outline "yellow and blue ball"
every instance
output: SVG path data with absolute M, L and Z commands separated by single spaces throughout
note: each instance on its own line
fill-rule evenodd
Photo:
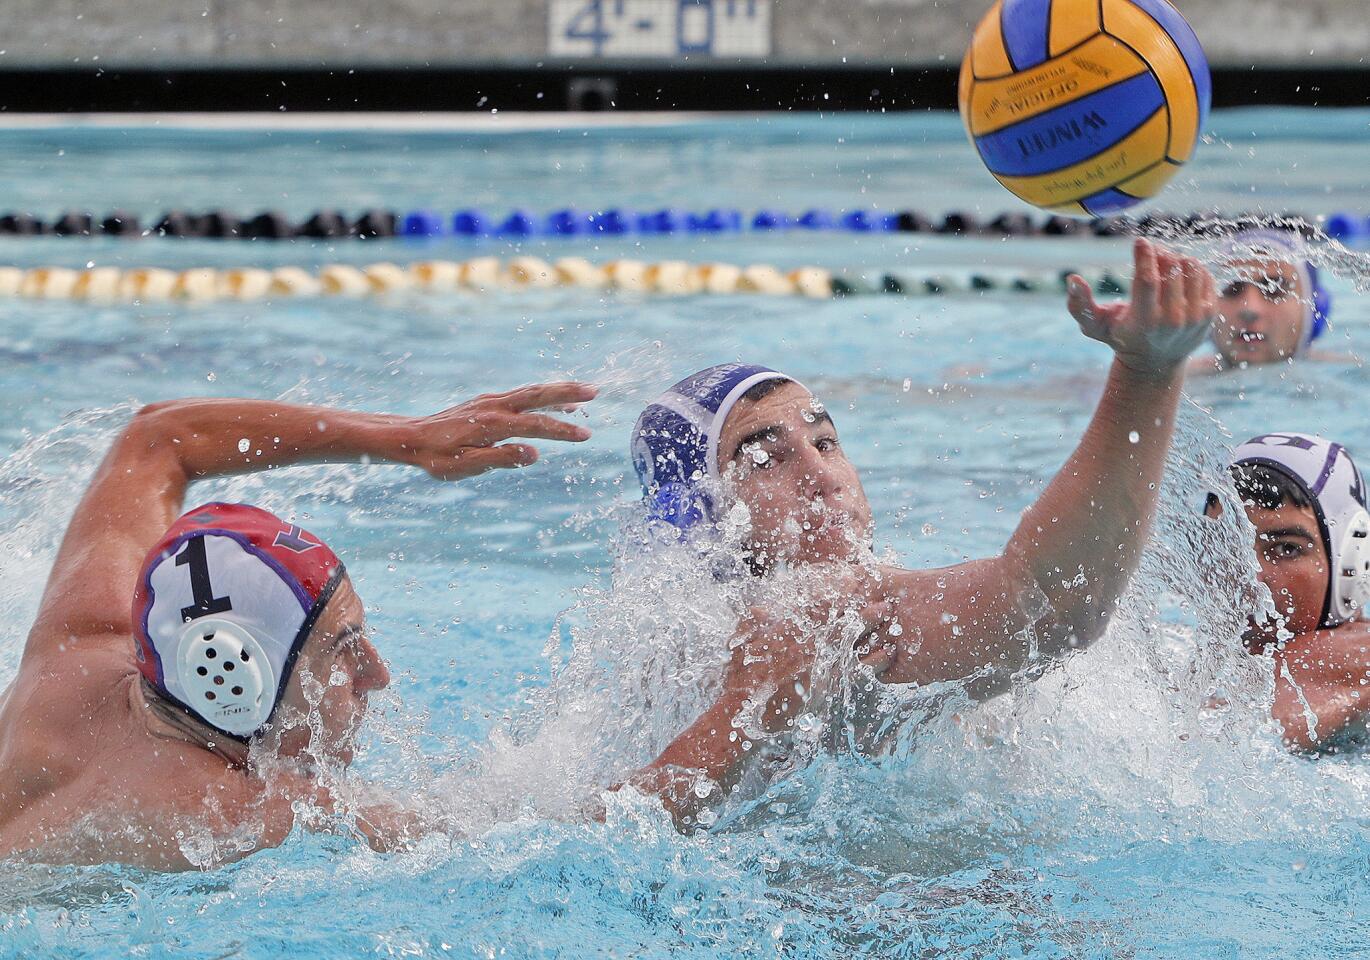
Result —
M 971 139 L 990 172 L 1010 191 L 1032 204 L 1055 212 L 1100 217 L 1122 210 L 1156 194 L 1192 155 L 1208 117 L 1212 83 L 1206 57 L 1192 28 L 1168 0 L 999 0 L 978 26 L 962 66 L 959 89 L 961 113 Z

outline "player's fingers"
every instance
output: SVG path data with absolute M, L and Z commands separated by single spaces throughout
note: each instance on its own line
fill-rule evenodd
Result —
M 1185 279 L 1182 258 L 1163 252 L 1157 259 L 1157 268 L 1160 279 L 1159 288 L 1159 318 L 1165 325 L 1176 326 L 1183 324 L 1185 319 Z
M 431 471 L 444 479 L 458 479 L 477 475 L 493 469 L 506 469 L 526 466 L 537 461 L 538 455 L 536 448 L 527 444 L 504 444 L 499 446 L 468 449 L 453 457 L 450 463 L 439 465 L 439 469 Z
M 1206 266 L 1202 268 L 1203 289 L 1202 296 L 1203 316 L 1211 320 L 1216 319 L 1218 298 L 1215 279 L 1212 273 Z
M 587 440 L 591 435 L 590 429 L 582 425 L 569 423 L 550 416 L 539 414 L 528 413 L 512 416 L 503 422 L 502 428 L 507 430 L 505 437 L 522 437 L 577 442 Z
M 1088 283 L 1079 274 L 1072 274 L 1067 279 L 1067 307 L 1073 318 L 1082 326 L 1095 324 L 1099 314 L 1098 304 Z
M 1134 244 L 1134 274 L 1131 300 L 1134 313 L 1146 317 L 1154 317 L 1157 307 L 1157 291 L 1160 280 L 1157 261 L 1157 252 L 1154 246 L 1144 238 L 1138 238 Z
M 597 388 L 592 384 L 571 381 L 529 385 L 510 392 L 501 399 L 511 409 L 517 412 L 521 412 L 554 407 L 563 407 L 588 402 L 597 395 Z
M 1204 266 L 1194 257 L 1185 257 L 1183 262 L 1186 308 L 1185 323 L 1193 323 L 1206 319 L 1207 315 L 1204 309 Z

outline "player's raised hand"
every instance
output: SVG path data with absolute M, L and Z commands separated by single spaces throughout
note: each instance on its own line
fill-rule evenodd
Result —
M 1130 303 L 1098 304 L 1087 282 L 1076 274 L 1068 278 L 1068 308 L 1085 335 L 1111 346 L 1122 363 L 1137 372 L 1151 376 L 1168 376 L 1181 370 L 1186 356 L 1203 341 L 1217 313 L 1215 284 L 1209 270 L 1195 258 L 1175 254 L 1139 238 L 1134 245 L 1134 278 Z
M 525 466 L 536 461 L 539 452 L 530 444 L 501 442 L 514 438 L 534 438 L 573 442 L 588 440 L 590 429 L 537 411 L 548 410 L 567 412 L 594 398 L 597 392 L 593 385 L 574 382 L 535 384 L 503 393 L 483 395 L 434 415 L 409 421 L 405 428 L 407 460 L 443 481 L 462 479 L 494 469 Z

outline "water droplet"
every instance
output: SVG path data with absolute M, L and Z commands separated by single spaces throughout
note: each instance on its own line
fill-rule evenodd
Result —
M 1134 444 L 1139 443 L 1140 439 L 1140 433 L 1134 430 L 1129 433 L 1129 441 Z
M 238 442 L 237 448 L 240 453 L 247 453 L 251 446 L 249 438 L 241 438 Z

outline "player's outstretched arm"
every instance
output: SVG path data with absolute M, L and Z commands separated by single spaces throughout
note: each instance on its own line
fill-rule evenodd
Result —
M 909 576 L 901 590 L 909 600 L 898 605 L 914 622 L 884 678 L 890 682 L 952 680 L 979 675 L 1002 679 L 1025 666 L 1029 651 L 1018 631 L 1037 623 L 1039 651 L 1049 656 L 1094 640 L 1104 629 L 1139 560 L 1154 519 L 1164 465 L 1174 429 L 1187 356 L 1202 341 L 1215 313 L 1216 295 L 1212 277 L 1197 259 L 1175 256 L 1139 239 L 1134 247 L 1135 273 L 1131 303 L 1098 304 L 1083 279 L 1071 276 L 1068 308 L 1085 335 L 1111 346 L 1115 355 L 1102 396 L 1079 446 L 1023 518 L 1001 557 Z M 1002 688 L 1002 681 L 983 684 L 986 696 Z
M 30 659 L 63 644 L 98 643 L 93 637 L 130 635 L 131 597 L 144 555 L 182 511 L 186 488 L 192 480 L 306 463 L 357 462 L 364 459 L 414 465 L 443 480 L 456 480 L 498 468 L 525 466 L 537 460 L 537 450 L 529 444 L 503 442 L 516 437 L 579 441 L 589 437 L 589 430 L 537 411 L 566 409 L 594 398 L 595 388 L 581 383 L 550 383 L 481 396 L 432 416 L 411 418 L 253 400 L 197 399 L 154 404 L 141 410 L 112 445 L 71 519 L 52 570 L 24 656 Z

